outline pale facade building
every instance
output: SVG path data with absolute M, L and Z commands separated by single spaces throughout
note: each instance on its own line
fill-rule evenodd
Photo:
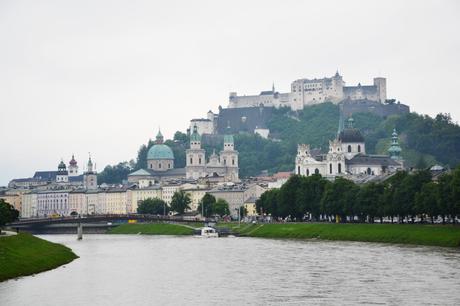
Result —
M 402 159 L 398 159 L 391 155 L 371 155 L 366 153 L 365 141 L 359 130 L 353 127 L 354 122 L 351 117 L 348 121 L 348 127 L 343 130 L 340 126 L 338 136 L 333 140 L 329 141 L 329 150 L 327 154 L 321 154 L 315 150 L 311 150 L 309 144 L 299 144 L 296 159 L 295 174 L 300 175 L 309 176 L 315 174 L 319 174 L 324 177 L 331 178 L 338 176 L 351 176 L 351 178 L 361 176 L 379 176 L 391 173 L 403 168 Z M 392 152 L 397 152 L 398 156 L 401 150 L 397 141 L 397 135 L 394 131 L 393 138 L 393 147 Z
M 291 91 L 288 93 L 282 93 L 276 92 L 273 85 L 272 91 L 262 91 L 259 95 L 247 96 L 238 96 L 236 92 L 230 92 L 228 108 L 237 108 L 267 106 L 268 107 L 288 107 L 294 110 L 300 110 L 309 105 L 317 104 L 327 102 L 338 103 L 343 100 L 368 100 L 383 103 L 387 99 L 386 90 L 386 79 L 381 77 L 374 78 L 373 85 L 361 85 L 360 83 L 356 86 L 346 86 L 341 75 L 337 72 L 334 76 L 317 79 L 300 79 L 296 80 L 291 83 Z

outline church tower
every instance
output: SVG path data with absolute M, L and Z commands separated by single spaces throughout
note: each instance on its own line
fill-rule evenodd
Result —
M 234 182 L 239 180 L 238 156 L 238 152 L 234 148 L 234 140 L 232 134 L 224 135 L 224 149 L 220 152 L 220 156 L 221 166 L 225 168 L 225 177 L 226 181 Z
M 74 154 L 72 154 L 72 158 L 69 163 L 68 172 L 69 172 L 69 176 L 72 177 L 78 176 L 78 167 L 77 162 L 74 157 Z
M 201 177 L 206 177 L 206 161 L 205 150 L 201 148 L 201 137 L 197 131 L 197 127 L 198 126 L 194 125 L 193 132 L 190 137 L 190 149 L 186 149 L 186 179 L 197 179 Z
M 389 153 L 391 158 L 392 159 L 402 164 L 402 159 L 401 152 L 402 150 L 399 144 L 398 137 L 398 133 L 397 135 L 396 129 L 393 129 L 392 138 L 392 142 L 390 147 L 388 150 Z
M 56 176 L 56 182 L 59 183 L 68 183 L 68 172 L 65 164 L 62 159 L 58 166 L 58 170 Z
M 97 189 L 97 175 L 95 171 L 93 171 L 93 165 L 90 155 L 89 158 L 87 165 L 87 170 L 84 174 L 83 178 L 84 188 L 88 190 L 93 190 Z

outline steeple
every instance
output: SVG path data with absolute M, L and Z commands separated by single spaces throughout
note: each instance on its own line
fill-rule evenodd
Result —
M 156 139 L 155 143 L 158 144 L 162 144 L 164 140 L 163 136 L 159 127 L 158 133 L 156 137 Z
M 343 108 L 341 104 L 339 107 L 339 124 L 337 134 L 337 138 L 343 130 L 344 128 L 343 112 Z
M 388 150 L 389 153 L 391 158 L 395 160 L 402 160 L 401 153 L 402 150 L 399 144 L 398 135 L 395 128 L 394 130 L 393 128 L 392 138 L 392 142 L 390 147 Z
M 353 124 L 354 126 L 354 120 L 351 116 L 348 120 L 348 129 L 352 129 L 354 128 Z
M 93 164 L 91 159 L 91 155 L 89 153 L 89 157 L 87 165 L 87 173 L 92 173 L 93 171 Z

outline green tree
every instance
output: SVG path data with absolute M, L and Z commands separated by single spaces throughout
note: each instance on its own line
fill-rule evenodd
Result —
M 191 199 L 189 194 L 182 190 L 175 192 L 172 198 L 171 205 L 171 210 L 176 212 L 179 214 L 184 214 L 185 211 L 190 208 Z
M 384 191 L 384 186 L 380 184 L 373 183 L 369 183 L 361 187 L 357 195 L 355 211 L 358 213 L 361 222 L 365 221 L 366 217 L 369 217 L 369 222 L 373 223 L 375 217 L 383 217 L 384 213 L 382 200 Z
M 449 213 L 452 219 L 452 221 L 455 225 L 455 218 L 460 215 L 460 166 L 453 171 L 452 176 L 451 184 L 452 198 L 452 203 L 449 207 Z
M 329 215 L 335 215 L 336 221 L 338 216 L 341 222 L 346 222 L 346 216 L 354 217 L 353 204 L 356 199 L 357 192 L 358 190 L 356 185 L 352 182 L 346 179 L 337 176 L 333 183 L 326 185 L 321 204 L 324 212 Z
M 203 214 L 204 217 L 210 217 L 214 212 L 214 207 L 216 203 L 216 198 L 212 195 L 208 193 L 206 193 L 203 197 L 199 203 L 197 210 L 198 212 Z
M 5 201 L 4 199 L 0 199 L 0 232 L 1 234 L 1 229 L 5 224 L 16 221 L 18 219 L 19 215 L 19 211 L 14 208 L 13 206 L 6 202 Z
M 421 215 L 422 221 L 425 214 L 430 216 L 432 224 L 434 222 L 434 218 L 440 215 L 439 200 L 439 185 L 433 182 L 430 182 L 423 185 L 420 191 L 416 193 L 415 198 L 415 208 L 416 212 Z
M 222 199 L 219 198 L 214 204 L 213 207 L 213 214 L 216 214 L 220 216 L 229 215 L 230 215 L 229 206 L 228 202 L 226 200 Z
M 150 214 L 161 215 L 165 214 L 165 215 L 169 212 L 169 208 L 167 204 L 162 200 L 157 198 L 148 198 L 142 201 L 141 201 L 137 209 L 137 213 L 142 214 Z

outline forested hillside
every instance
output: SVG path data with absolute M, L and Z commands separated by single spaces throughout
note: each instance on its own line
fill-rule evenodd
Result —
M 336 136 L 339 122 L 339 106 L 329 103 L 325 103 L 305 108 L 302 112 L 291 112 L 286 109 L 276 110 L 271 120 L 268 124 L 272 139 L 268 140 L 253 134 L 241 134 L 235 135 L 235 146 L 239 152 L 240 177 L 253 176 L 259 174 L 262 170 L 267 170 L 271 173 L 279 171 L 288 171 L 293 169 L 298 143 L 308 143 L 313 148 L 321 148 L 323 152 L 327 151 L 329 141 Z M 369 113 L 358 113 L 353 115 L 355 126 L 360 129 L 366 141 L 366 147 L 367 153 L 376 154 L 387 154 L 392 130 L 396 128 L 400 136 L 400 142 L 403 149 L 402 154 L 407 166 L 421 168 L 437 163 L 447 166 L 454 167 L 460 163 L 460 127 L 452 122 L 449 114 L 439 114 L 434 118 L 424 115 L 413 113 L 382 118 Z M 127 163 L 106 167 L 99 177 L 99 182 L 115 183 L 121 181 L 130 171 L 141 168 L 146 167 L 146 154 L 153 142 L 141 146 L 135 162 Z M 188 138 L 186 134 L 177 131 L 173 140 L 168 140 L 164 143 L 172 148 L 175 156 L 175 167 L 185 167 L 185 150 L 188 146 Z M 203 144 L 209 157 L 213 150 L 220 151 L 222 147 L 222 140 L 213 141 Z

